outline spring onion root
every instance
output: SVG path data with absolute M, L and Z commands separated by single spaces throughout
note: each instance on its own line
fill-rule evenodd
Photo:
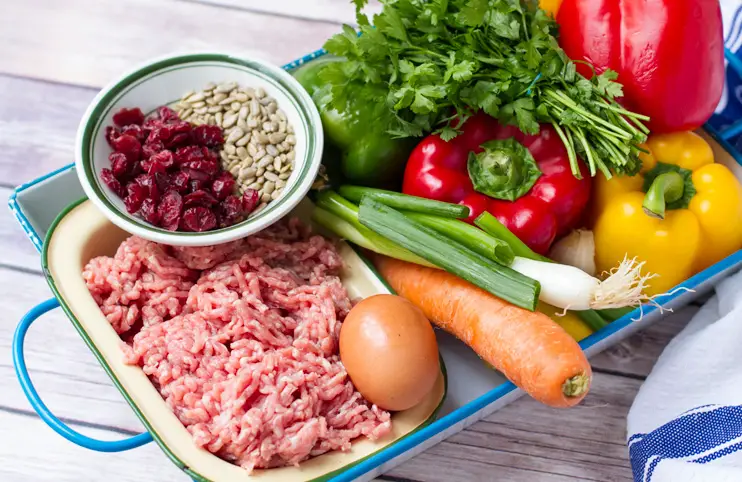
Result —
M 589 275 L 583 271 L 574 267 L 524 258 L 516 257 L 511 267 L 516 271 L 540 282 L 541 286 L 540 300 L 558 308 L 574 310 L 596 310 L 620 308 L 639 305 L 651 299 L 643 293 L 653 275 L 642 275 L 641 270 L 644 263 L 625 257 L 618 267 L 614 268 L 603 281 Z

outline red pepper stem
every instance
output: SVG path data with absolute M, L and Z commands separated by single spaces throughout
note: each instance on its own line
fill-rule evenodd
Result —
M 680 200 L 683 196 L 685 185 L 683 177 L 677 172 L 670 171 L 661 174 L 655 178 L 645 196 L 643 204 L 644 211 L 647 215 L 661 219 L 665 219 L 665 213 L 667 204 Z

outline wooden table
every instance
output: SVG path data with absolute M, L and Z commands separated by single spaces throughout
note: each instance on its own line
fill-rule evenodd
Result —
M 123 71 L 148 58 L 180 50 L 209 49 L 263 57 L 280 65 L 318 47 L 345 22 L 353 22 L 353 11 L 346 0 L 27 0 L 3 2 L 0 29 L 0 197 L 7 198 L 14 186 L 72 162 L 74 137 L 79 119 L 98 89 Z M 664 346 L 698 309 L 691 306 L 592 360 L 595 376 L 592 393 L 580 407 L 566 411 L 551 410 L 525 397 L 391 471 L 381 479 L 395 481 L 442 481 L 487 480 L 512 481 L 631 481 L 625 443 L 625 416 L 634 396 Z M 29 308 L 52 295 L 41 274 L 39 256 L 6 210 L 0 210 L 0 407 L 0 480 L 11 482 L 36 481 L 187 481 L 154 444 L 121 454 L 110 455 L 91 452 L 68 443 L 45 426 L 31 409 L 18 386 L 11 363 L 10 343 L 16 323 Z M 42 396 L 54 412 L 75 428 L 101 439 L 113 439 L 139 432 L 141 425 L 65 317 L 59 312 L 45 316 L 32 328 L 27 341 L 29 368 Z

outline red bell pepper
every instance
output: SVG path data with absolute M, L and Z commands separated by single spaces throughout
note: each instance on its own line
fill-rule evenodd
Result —
M 599 74 L 609 68 L 619 73 L 618 81 L 624 86 L 624 103 L 627 109 L 650 116 L 648 127 L 655 132 L 672 132 L 690 130 L 700 127 L 713 113 L 722 95 L 725 74 L 722 17 L 718 0 L 564 0 L 557 14 L 557 21 L 560 26 L 560 44 L 568 56 L 576 60 L 585 60 L 594 65 Z M 589 78 L 593 74 L 587 66 L 578 64 L 579 72 Z
M 436 135 L 431 135 L 420 142 L 410 156 L 405 172 L 403 187 L 403 193 L 437 200 L 462 204 L 471 208 L 469 223 L 486 210 L 493 215 L 532 249 L 545 255 L 556 237 L 566 234 L 580 222 L 591 193 L 591 179 L 586 168 L 581 164 L 582 179 L 578 179 L 572 174 L 567 152 L 560 138 L 551 126 L 543 126 L 538 135 L 526 135 L 513 126 L 502 126 L 493 118 L 481 112 L 466 120 L 461 133 L 448 143 Z

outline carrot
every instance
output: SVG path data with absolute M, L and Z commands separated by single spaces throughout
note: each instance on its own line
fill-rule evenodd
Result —
M 553 407 L 570 407 L 580 402 L 588 392 L 592 376 L 591 368 L 586 357 L 577 342 L 562 328 L 543 313 L 529 311 L 510 304 L 450 273 L 382 256 L 375 256 L 373 262 L 395 292 L 419 307 L 434 324 L 463 341 L 481 357 L 536 400 Z

